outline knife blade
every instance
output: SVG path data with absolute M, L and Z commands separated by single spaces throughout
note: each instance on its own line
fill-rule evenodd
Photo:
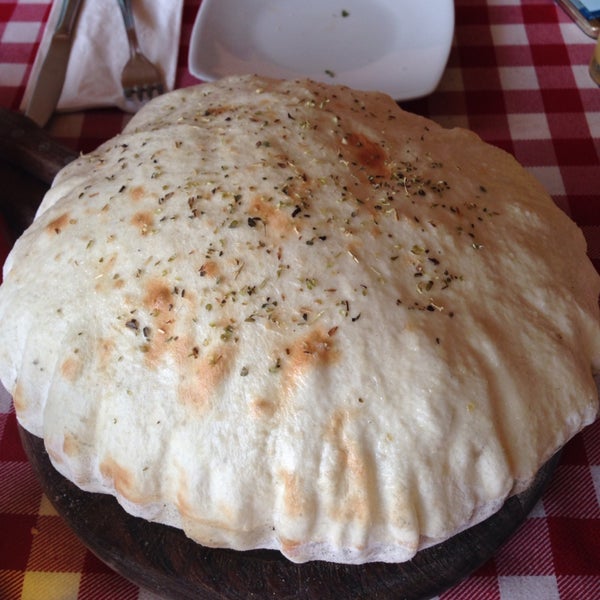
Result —
M 24 113 L 41 127 L 45 125 L 54 111 L 59 101 L 65 78 L 71 50 L 73 29 L 80 9 L 81 0 L 63 0 L 55 30 L 46 56 L 43 62 Z

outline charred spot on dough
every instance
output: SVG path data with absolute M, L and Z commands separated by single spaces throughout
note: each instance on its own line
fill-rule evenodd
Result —
M 348 418 L 346 411 L 340 410 L 335 410 L 326 426 L 324 433 L 324 441 L 335 447 L 337 446 L 343 435 L 344 425 L 345 420 Z
M 331 330 L 327 331 L 315 328 L 306 335 L 290 346 L 289 358 L 297 369 L 313 361 L 318 363 L 327 365 L 337 360 L 338 353 L 334 346 L 333 338 L 331 334 Z
M 338 520 L 368 522 L 371 512 L 369 490 L 376 488 L 375 476 L 376 466 L 370 463 L 366 448 L 355 442 L 350 442 L 352 434 L 346 431 L 348 424 L 356 420 L 349 411 L 338 410 L 333 413 L 324 433 L 324 441 L 331 448 L 335 450 L 335 464 L 333 470 L 335 476 L 330 483 L 336 488 L 332 497 L 341 500 L 329 508 L 332 518 Z
M 280 538 L 279 541 L 280 541 L 281 549 L 284 554 L 288 554 L 293 556 L 300 546 L 302 546 L 302 542 L 289 539 L 285 538 Z
M 29 404 L 24 394 L 23 387 L 19 381 L 15 387 L 12 396 L 14 406 L 17 413 L 24 412 Z
M 166 354 L 177 357 L 181 355 L 183 345 L 180 339 L 176 336 L 172 334 L 172 320 L 166 319 L 153 328 L 148 327 L 144 327 L 144 340 L 140 348 L 144 353 L 144 361 L 149 369 L 155 369 L 159 368 L 159 363 L 162 357 Z
M 283 483 L 283 503 L 286 514 L 293 517 L 300 517 L 307 513 L 306 499 L 304 495 L 301 480 L 297 473 L 286 471 L 280 471 L 277 478 Z
M 137 202 L 144 198 L 145 194 L 146 194 L 145 190 L 143 186 L 138 186 L 131 188 L 129 191 L 129 197 L 130 197 L 132 201 Z
M 343 143 L 349 150 L 351 157 L 355 163 L 366 168 L 370 174 L 382 176 L 389 176 L 389 169 L 386 165 L 387 155 L 383 148 L 378 144 L 362 134 L 352 133 L 347 133 L 343 139 Z
M 333 336 L 327 331 L 315 328 L 286 347 L 285 352 L 285 359 L 282 363 L 284 382 L 284 388 L 290 392 L 295 386 L 297 381 L 307 370 L 329 365 L 339 360 L 339 352 L 335 346 Z
M 184 469 L 183 468 L 179 468 L 177 492 L 176 502 L 176 506 L 180 515 L 185 518 L 192 520 L 197 520 L 199 517 L 198 512 L 194 509 L 194 505 L 190 498 L 191 496 L 189 486 L 188 478 Z
M 77 457 L 80 452 L 80 444 L 76 437 L 72 434 L 66 433 L 63 442 L 62 447 L 64 455 L 73 457 Z
M 171 288 L 162 280 L 152 280 L 147 284 L 143 301 L 144 307 L 150 311 L 151 313 L 155 311 L 163 312 L 172 310 L 173 306 L 173 293 Z
M 97 347 L 96 356 L 101 370 L 105 370 L 111 363 L 111 361 L 116 345 L 114 339 L 100 338 L 97 342 Z
M 219 275 L 219 270 L 218 266 L 216 262 L 212 260 L 208 260 L 202 264 L 198 270 L 200 276 L 204 277 L 215 278 Z
M 60 234 L 62 231 L 70 222 L 68 213 L 64 213 L 64 214 L 56 218 L 49 223 L 46 227 L 46 231 L 49 233 Z
M 204 117 L 218 116 L 225 113 L 234 113 L 237 109 L 237 107 L 230 105 L 223 104 L 225 105 L 214 105 L 207 108 L 202 115 Z
M 288 212 L 282 210 L 266 200 L 261 196 L 255 196 L 252 200 L 248 211 L 249 217 L 255 225 L 258 218 L 266 226 L 266 231 L 279 235 L 283 235 L 290 232 L 296 224 Z
M 336 449 L 336 453 L 338 457 L 341 469 L 339 470 L 340 474 L 344 471 L 349 470 L 355 471 L 358 474 L 364 474 L 364 470 L 355 457 L 352 457 L 347 441 L 348 436 L 345 430 L 348 422 L 352 420 L 349 411 L 339 409 L 335 411 L 331 416 L 331 418 L 325 429 L 323 438 L 325 443 Z
M 277 410 L 277 405 L 273 402 L 266 399 L 262 397 L 254 398 L 250 404 L 250 408 L 253 415 L 259 418 L 268 418 L 273 416 Z
M 183 518 L 183 528 L 192 539 L 203 539 L 204 544 L 209 545 L 211 540 L 207 536 L 207 529 L 211 530 L 208 536 L 216 535 L 217 547 L 224 532 L 237 532 L 236 526 L 231 524 L 235 522 L 235 512 L 231 506 L 220 502 L 216 513 L 223 515 L 223 519 L 212 519 L 206 518 L 205 511 L 199 509 L 189 485 L 189 477 L 185 469 L 178 465 L 177 486 L 176 484 L 177 493 L 174 503 L 178 512 Z
M 74 356 L 68 356 L 63 362 L 60 367 L 60 371 L 62 376 L 67 380 L 71 382 L 75 381 L 81 373 L 83 367 L 82 362 L 78 357 Z
M 154 218 L 151 212 L 139 212 L 133 215 L 131 220 L 131 224 L 135 226 L 139 231 L 142 236 L 147 235 L 151 230 L 153 226 L 154 222 Z
M 209 535 L 216 535 L 216 546 L 221 546 L 226 543 L 223 537 L 223 532 L 237 532 L 237 528 L 231 522 L 235 522 L 233 516 L 235 514 L 231 506 L 220 503 L 218 512 L 223 515 L 224 519 L 208 519 L 203 511 L 199 511 L 196 507 L 197 505 L 191 495 L 187 481 L 187 478 L 184 473 L 179 479 L 179 490 L 176 497 L 175 504 L 178 512 L 184 519 L 184 529 L 188 535 L 194 539 L 195 534 L 197 539 L 203 539 L 203 543 L 208 546 L 212 544 L 207 537 L 207 529 L 211 530 Z
M 211 399 L 218 397 L 218 391 L 222 383 L 229 375 L 234 365 L 235 351 L 231 345 L 223 345 L 212 349 L 204 355 L 197 357 L 190 368 L 186 369 L 179 385 L 179 399 L 184 404 L 202 412 L 210 408 Z
M 118 493 L 132 502 L 142 503 L 145 499 L 135 493 L 135 479 L 133 473 L 120 464 L 111 457 L 107 457 L 100 463 L 99 468 L 102 476 L 110 481 Z
M 149 323 L 136 323 L 136 331 L 140 331 L 144 338 L 141 348 L 145 353 L 145 361 L 151 367 L 156 367 L 160 358 L 171 348 L 176 356 L 178 352 L 178 338 L 172 334 L 175 325 L 174 306 L 175 298 L 174 291 L 162 279 L 150 280 L 145 287 L 145 294 L 142 301 L 143 306 L 151 318 Z

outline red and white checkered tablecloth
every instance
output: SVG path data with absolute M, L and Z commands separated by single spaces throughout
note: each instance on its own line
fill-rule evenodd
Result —
M 507 150 L 540 179 L 558 204 L 581 226 L 588 241 L 590 256 L 600 271 L 600 90 L 588 75 L 588 64 L 595 45 L 552 0 L 456 0 L 456 34 L 447 69 L 437 91 L 427 98 L 403 104 L 405 108 L 430 117 L 444 125 L 470 127 L 486 140 Z M 600 600 L 600 420 L 568 443 L 549 489 L 521 528 L 489 562 L 456 587 L 441 595 L 441 599 L 516 600 Z M 102 564 L 74 536 L 44 497 L 20 446 L 14 411 L 8 397 L 0 395 L 0 599 L 5 600 L 92 600 L 157 599 L 153 594 L 137 588 Z M 49 0 L 0 0 L 0 107 L 18 109 L 50 8 Z M 49 126 L 51 134 L 73 149 L 88 151 L 120 131 L 128 117 L 117 110 L 103 109 L 54 117 Z M 200 0 L 185 0 L 176 85 L 181 87 L 197 83 L 187 69 L 188 42 Z M 4 258 L 9 245 L 0 223 L 0 261 Z

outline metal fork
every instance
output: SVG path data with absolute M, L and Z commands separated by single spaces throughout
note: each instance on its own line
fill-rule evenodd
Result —
M 162 74 L 158 67 L 148 60 L 141 51 L 135 29 L 135 24 L 130 0 L 117 0 L 122 13 L 129 44 L 130 56 L 122 71 L 121 79 L 124 95 L 128 98 L 136 97 L 141 102 L 163 93 L 165 88 Z

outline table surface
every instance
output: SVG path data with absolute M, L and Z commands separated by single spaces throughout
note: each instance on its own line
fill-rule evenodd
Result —
M 600 90 L 590 77 L 587 68 L 596 42 L 582 32 L 552 0 L 456 0 L 456 34 L 446 70 L 437 90 L 424 99 L 403 103 L 404 108 L 431 118 L 445 126 L 465 126 L 475 131 L 485 140 L 509 151 L 542 182 L 560 207 L 580 225 L 588 242 L 589 256 L 600 271 Z M 567 446 L 549 488 L 521 528 L 488 563 L 440 597 L 444 599 L 600 599 L 600 420 L 575 437 Z M 141 590 L 104 566 L 71 533 L 43 495 L 18 441 L 14 410 L 7 395 L 0 395 L 0 598 L 11 599 L 157 599 L 152 593 Z M 50 8 L 48 0 L 0 1 L 0 106 L 18 110 Z M 53 136 L 75 150 L 88 151 L 120 131 L 129 116 L 116 109 L 103 109 L 55 116 L 47 127 Z M 185 0 L 176 81 L 176 88 L 199 83 L 188 71 L 187 58 L 190 33 L 201 0 Z M 8 249 L 8 241 L 0 238 L 0 261 Z

